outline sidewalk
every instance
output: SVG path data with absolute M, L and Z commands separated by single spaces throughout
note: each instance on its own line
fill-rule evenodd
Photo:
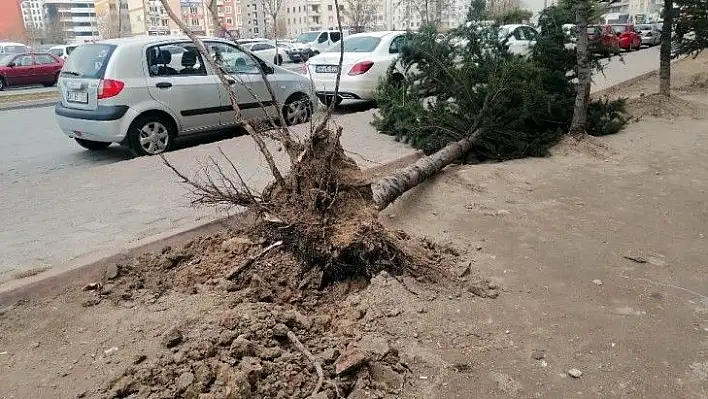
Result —
M 0 190 L 0 216 L 4 221 L 0 233 L 0 284 L 19 271 L 35 268 L 50 267 L 55 270 L 71 268 L 98 257 L 128 248 L 139 241 L 169 231 L 178 232 L 221 217 L 225 214 L 212 209 L 195 209 L 191 207 L 185 189 L 162 163 L 159 157 L 144 157 L 93 168 L 83 172 L 38 176 L 16 182 Z M 190 173 L 200 169 L 209 156 L 220 157 L 216 148 L 221 147 L 243 173 L 246 180 L 253 188 L 260 189 L 271 179 L 251 138 L 245 136 L 169 153 L 168 157 L 180 170 Z M 364 167 L 372 166 L 371 162 L 363 160 L 361 156 L 373 162 L 384 162 L 412 153 L 413 149 L 377 132 L 370 125 L 373 111 L 336 116 L 336 122 L 345 128 L 342 137 L 342 146 L 356 154 L 349 154 Z M 625 55 L 626 64 L 614 62 L 605 70 L 606 77 L 598 76 L 592 91 L 598 91 L 658 68 L 658 48 L 653 48 Z M 283 154 L 277 152 L 280 166 L 287 166 Z

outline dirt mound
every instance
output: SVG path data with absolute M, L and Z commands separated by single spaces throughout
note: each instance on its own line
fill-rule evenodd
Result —
M 149 304 L 172 290 L 197 295 L 218 293 L 223 296 L 223 308 L 165 332 L 162 338 L 163 352 L 152 359 L 142 356 L 104 387 L 99 396 L 114 398 L 134 397 L 159 398 L 333 398 L 346 397 L 356 391 L 356 397 L 385 397 L 397 394 L 402 389 L 407 370 L 399 361 L 397 349 L 383 337 L 371 333 L 374 321 L 384 316 L 376 303 L 362 300 L 357 294 L 366 288 L 371 281 L 362 277 L 327 284 L 323 279 L 323 270 L 303 264 L 285 247 L 256 238 L 252 225 L 243 228 L 196 239 L 179 248 L 166 247 L 161 253 L 142 256 L 110 273 L 97 290 L 97 300 Z M 459 252 L 453 247 L 426 239 L 415 239 L 400 231 L 390 234 L 412 259 L 430 269 L 441 270 L 459 266 Z M 468 283 L 467 291 L 479 296 L 497 296 L 487 287 Z M 383 271 L 372 279 L 386 285 L 390 281 L 403 283 L 403 276 L 395 276 Z M 418 282 L 426 281 L 431 276 L 418 276 Z
M 708 72 L 700 72 L 695 74 L 689 78 L 689 83 L 684 85 L 678 86 L 676 90 L 687 93 L 708 93 Z
M 554 156 L 562 156 L 587 155 L 599 159 L 606 159 L 616 152 L 601 138 L 588 135 L 584 135 L 576 137 L 574 136 L 566 135 L 558 144 L 551 149 L 551 154 Z
M 667 98 L 659 94 L 652 94 L 642 96 L 628 100 L 627 109 L 628 113 L 636 118 L 647 117 L 653 117 L 667 119 L 674 119 L 682 117 L 687 117 L 695 119 L 702 119 L 708 117 L 708 107 L 704 104 L 685 100 L 679 97 L 674 96 Z

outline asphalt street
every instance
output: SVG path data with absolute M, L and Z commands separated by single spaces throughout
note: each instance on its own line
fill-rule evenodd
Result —
M 167 231 L 179 230 L 223 216 L 210 210 L 191 209 L 184 190 L 155 156 L 132 159 L 120 146 L 113 146 L 104 152 L 88 152 L 62 134 L 55 121 L 52 107 L 0 111 L 0 221 L 0 255 L 0 289 L 4 288 L 3 280 L 14 272 L 38 266 L 48 266 L 58 269 L 74 266 L 91 253 L 113 251 Z M 262 187 L 269 179 L 267 169 L 250 139 L 246 137 L 228 138 L 218 135 L 185 143 L 167 156 L 186 171 L 196 171 L 208 156 L 218 156 L 217 147 L 221 147 L 247 175 L 246 179 L 256 187 Z M 366 159 L 378 162 L 393 159 L 412 152 L 410 148 L 376 132 L 370 125 L 372 115 L 371 104 L 344 105 L 335 117 L 335 121 L 345 128 L 342 140 L 344 147 Z M 658 47 L 623 55 L 624 63 L 614 58 L 603 74 L 595 77 L 594 92 L 658 68 Z

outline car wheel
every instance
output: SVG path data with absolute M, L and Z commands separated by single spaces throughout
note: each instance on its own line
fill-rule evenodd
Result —
M 287 100 L 283 108 L 283 115 L 286 125 L 291 126 L 307 122 L 310 118 L 312 114 L 312 103 L 305 95 L 298 95 L 297 96 L 293 96 Z
M 101 142 L 88 140 L 77 138 L 74 140 L 82 147 L 89 150 L 94 151 L 98 151 L 103 150 L 109 147 L 113 143 L 109 142 Z
M 127 138 L 127 144 L 129 148 L 136 156 L 153 155 L 157 155 L 167 151 L 172 148 L 174 140 L 176 136 L 176 129 L 171 121 L 159 115 L 145 115 L 136 119 L 130 126 Z
M 278 54 L 278 56 L 277 54 L 274 60 L 274 63 L 279 66 L 282 65 L 283 61 L 283 60 L 282 56 Z
M 4 90 L 6 85 L 5 84 L 4 78 L 0 77 L 0 91 L 3 91 Z

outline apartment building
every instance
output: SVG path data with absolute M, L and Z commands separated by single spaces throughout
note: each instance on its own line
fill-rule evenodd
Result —
M 23 21 L 23 17 L 20 4 L 18 0 L 0 0 L 0 40 L 11 41 L 22 41 L 26 40 L 25 28 Z
M 222 26 L 230 35 L 239 36 L 239 29 L 241 0 L 217 0 L 217 16 L 219 24 L 215 26 L 213 17 L 209 10 L 210 0 L 169 0 L 168 5 L 193 32 L 200 35 L 210 35 L 223 36 L 227 34 L 221 31 Z M 181 35 L 182 33 L 178 25 L 170 19 L 166 11 L 159 0 L 126 0 L 127 8 L 132 35 Z
M 57 42 L 57 41 L 82 43 L 100 39 L 96 15 L 95 5 L 93 0 L 42 0 L 43 21 L 44 31 L 51 41 Z
M 279 13 L 279 18 L 285 21 L 285 33 L 281 36 L 294 37 L 303 32 L 328 29 L 337 29 L 338 25 L 336 15 L 335 5 L 333 0 L 285 0 L 284 4 Z M 340 4 L 340 9 L 344 9 L 344 5 Z
M 41 0 L 26 0 L 21 3 L 21 7 L 23 22 L 26 30 L 42 30 L 44 27 L 44 14 Z

